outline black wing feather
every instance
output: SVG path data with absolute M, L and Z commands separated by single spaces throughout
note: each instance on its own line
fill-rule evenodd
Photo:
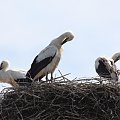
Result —
M 56 52 L 54 56 L 52 56 L 48 57 L 37 63 L 36 60 L 38 56 L 36 56 L 32 64 L 31 63 L 31 68 L 30 69 L 27 73 L 26 76 L 33 79 L 40 71 L 44 68 L 52 61 L 56 54 Z M 44 75 L 42 76 L 43 77 L 44 77 Z M 40 77 L 41 77 L 41 76 L 40 76 Z
M 107 68 L 105 64 L 101 61 L 99 61 L 99 65 L 97 69 L 96 70 L 97 73 L 102 77 L 111 78 L 110 72 Z

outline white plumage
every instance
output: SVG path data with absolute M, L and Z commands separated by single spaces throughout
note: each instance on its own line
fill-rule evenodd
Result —
M 115 61 L 113 62 L 118 62 L 116 61 L 120 60 L 120 52 L 116 53 L 112 56 L 112 59 Z
M 118 75 L 116 66 L 114 60 L 110 58 L 104 57 L 98 57 L 95 61 L 95 69 L 98 74 L 100 77 L 109 78 L 113 80 L 118 81 Z
M 119 59 L 120 61 L 120 52 L 116 53 L 112 56 L 112 58 L 115 64 Z M 117 68 L 117 72 L 119 76 L 120 74 L 120 69 Z
M 9 65 L 8 61 L 2 61 L 0 65 L 0 82 L 11 84 L 13 87 L 17 87 L 20 85 L 17 83 L 22 81 L 20 80 L 24 81 L 22 80 L 26 81 L 26 76 L 25 72 L 12 70 L 7 70 L 7 69 Z M 31 82 L 33 81 L 28 81 Z
M 72 33 L 70 32 L 65 32 L 65 33 L 61 35 L 57 38 L 51 41 L 51 43 L 36 56 L 32 64 L 31 63 L 31 67 L 29 71 L 28 71 L 26 76 L 32 78 L 34 80 L 38 79 L 42 79 L 45 75 L 46 76 L 46 80 L 48 80 L 48 74 L 51 73 L 51 81 L 53 78 L 53 73 L 56 68 L 57 67 L 60 60 L 61 59 L 62 45 L 67 42 L 72 40 L 74 37 Z

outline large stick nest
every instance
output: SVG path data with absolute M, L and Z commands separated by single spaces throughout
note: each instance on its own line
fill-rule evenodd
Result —
M 119 83 L 111 83 L 101 84 L 98 82 L 94 82 L 94 83 L 86 81 L 82 82 L 75 80 L 71 81 L 67 80 L 63 80 L 62 82 L 59 81 L 51 83 L 34 83 L 32 86 L 28 88 L 24 87 L 16 89 L 12 88 L 6 88 L 3 92 L 3 97 L 0 106 L 0 120 L 120 120 L 120 88 Z M 93 80 L 95 79 L 90 79 Z

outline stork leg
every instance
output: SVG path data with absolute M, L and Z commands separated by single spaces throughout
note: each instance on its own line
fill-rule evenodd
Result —
M 53 73 L 51 71 L 51 82 L 53 82 L 54 78 L 53 77 Z
M 46 75 L 46 82 L 47 80 L 50 84 L 51 81 L 51 84 L 54 78 L 53 77 L 53 73 L 51 73 L 51 79 L 49 81 L 48 76 L 48 72 Z
M 46 81 L 49 81 L 48 76 L 48 74 L 46 74 Z

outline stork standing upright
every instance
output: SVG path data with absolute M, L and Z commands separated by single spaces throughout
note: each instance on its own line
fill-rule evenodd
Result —
M 98 57 L 95 61 L 95 69 L 96 71 L 100 77 L 109 78 L 115 81 L 118 81 L 118 75 L 116 66 L 114 60 L 110 58 L 104 57 Z
M 46 76 L 46 80 L 48 80 L 48 75 L 50 72 L 51 76 L 51 81 L 53 78 L 53 73 L 56 68 L 57 67 L 59 62 L 61 58 L 61 53 L 63 49 L 62 50 L 62 45 L 69 41 L 71 41 L 74 37 L 74 35 L 70 32 L 66 32 L 64 33 L 55 39 L 51 41 L 51 43 L 37 55 L 33 61 L 32 65 L 31 63 L 31 67 L 30 69 L 27 73 L 26 76 L 33 79 L 33 80 L 37 80 L 37 79 L 41 80 L 44 76 Z
M 7 71 L 9 64 L 9 62 L 7 61 L 2 61 L 0 65 L 0 82 L 11 84 L 13 87 L 18 87 L 22 85 L 26 85 L 24 86 L 29 85 L 32 83 L 32 80 L 31 80 L 27 78 L 26 77 L 26 73 L 25 73 L 22 71 L 8 70 Z

